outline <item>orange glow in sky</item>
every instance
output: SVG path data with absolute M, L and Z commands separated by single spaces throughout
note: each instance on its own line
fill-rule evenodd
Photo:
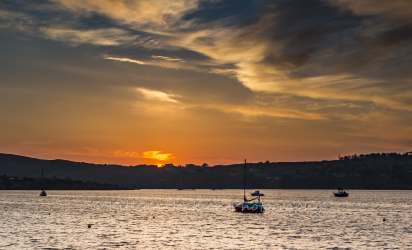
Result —
M 246 158 L 249 162 L 334 160 L 340 155 L 364 154 L 378 152 L 411 152 L 412 132 L 412 91 L 411 50 L 412 7 L 410 0 L 386 1 L 367 0 L 351 1 L 320 0 L 316 1 L 269 1 L 232 1 L 162 0 L 140 1 L 82 1 L 54 0 L 28 6 L 24 1 L 9 1 L 1 5 L 0 46 L 5 49 L 0 58 L 0 152 L 46 159 L 62 159 L 93 163 L 130 165 L 149 164 L 158 166 L 171 163 L 178 165 L 207 163 L 211 165 L 240 163 Z M 104 20 L 104 25 L 100 24 L 95 20 Z

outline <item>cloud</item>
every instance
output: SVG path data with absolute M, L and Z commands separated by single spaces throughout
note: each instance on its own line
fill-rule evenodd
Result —
M 254 105 L 256 106 L 239 106 L 225 107 L 221 110 L 228 113 L 236 113 L 241 114 L 248 117 L 254 116 L 284 118 L 294 119 L 307 120 L 324 120 L 328 117 L 320 113 L 303 111 L 304 110 L 293 109 L 293 107 L 287 108 L 274 108 L 269 106 L 265 107 Z
M 168 69 L 178 69 L 194 71 L 199 72 L 209 73 L 209 70 L 200 63 L 200 65 L 196 65 L 196 63 L 185 63 L 184 59 L 166 57 L 162 56 L 151 56 L 151 58 L 157 59 L 161 59 L 159 60 L 147 60 L 147 59 L 144 61 L 127 58 L 122 57 L 124 58 L 109 56 L 104 56 L 104 59 L 117 61 L 134 63 L 140 65 L 147 65 Z
M 144 88 L 137 88 L 137 91 L 144 95 L 145 98 L 149 100 L 153 100 L 158 101 L 175 103 L 179 103 L 179 101 L 178 101 L 173 98 L 179 97 L 178 95 L 170 94 L 164 92 L 146 89 Z
M 41 27 L 40 31 L 44 33 L 47 38 L 59 41 L 61 41 L 77 45 L 84 43 L 102 46 L 117 46 L 125 44 L 133 44 L 139 36 L 132 35 L 128 32 L 121 29 L 113 28 L 103 29 L 81 30 L 67 29 L 53 28 Z
M 13 11 L 5 10 L 1 10 L 0 8 L 0 19 L 5 20 L 5 21 L 12 20 L 17 21 L 15 20 L 29 19 L 29 16 L 23 13 Z
M 212 68 L 210 71 L 210 73 L 223 75 L 226 76 L 231 77 L 235 77 L 237 73 L 237 69 L 224 69 L 216 68 Z
M 140 155 L 138 153 L 134 152 L 127 151 L 121 150 L 116 150 L 118 151 L 114 151 L 113 154 L 114 157 L 131 157 L 133 158 L 140 157 Z
M 375 1 L 367 0 L 362 1 L 348 0 L 275 1 L 254 19 L 228 26 L 230 17 L 214 20 L 187 18 L 189 14 L 201 10 L 201 2 L 196 0 L 162 1 L 126 1 L 94 0 L 90 1 L 70 0 L 53 0 L 55 9 L 80 19 L 91 20 L 97 16 L 106 18 L 104 23 L 111 28 L 84 27 L 83 23 L 73 21 L 71 27 L 68 23 L 42 26 L 38 29 L 48 38 L 76 45 L 84 43 L 101 46 L 125 46 L 129 48 L 142 47 L 172 52 L 177 56 L 171 57 L 151 54 L 150 59 L 137 60 L 120 56 L 106 56 L 105 59 L 171 69 L 181 69 L 214 74 L 235 78 L 257 95 L 261 92 L 328 100 L 333 104 L 336 100 L 370 102 L 393 109 L 410 110 L 412 106 L 405 98 L 404 93 L 410 93 L 411 84 L 408 80 L 411 76 L 409 68 L 412 50 L 410 44 L 412 26 L 410 20 L 411 7 L 408 0 L 397 0 L 389 2 L 382 0 Z M 161 91 L 158 93 L 144 90 L 139 92 L 149 100 L 160 100 L 166 102 L 177 102 L 176 97 Z M 202 59 L 194 60 L 178 55 L 183 51 L 192 51 L 202 55 Z M 277 113 L 267 111 L 258 112 L 268 114 Z M 303 116 L 308 110 L 301 110 Z
M 33 25 L 33 22 L 31 17 L 27 14 L 19 12 L 8 10 L 4 10 L 0 9 L 0 29 L 10 29 L 28 32 Z M 1 9 L 1 4 L 0 7 Z
M 164 29 L 170 26 L 176 25 L 183 22 L 182 17 L 186 14 L 197 9 L 199 0 L 176 0 L 172 1 L 166 0 L 141 0 L 137 1 L 121 0 L 116 1 L 108 0 L 91 0 L 87 1 L 77 0 L 52 0 L 55 2 L 60 4 L 69 10 L 75 13 L 83 13 L 87 15 L 94 13 L 116 20 L 121 23 L 135 25 L 139 27 L 156 25 L 154 26 L 160 26 Z
M 104 59 L 111 60 L 119 61 L 124 62 L 128 62 L 137 64 L 141 65 L 148 64 L 142 61 L 126 58 L 122 58 L 112 57 L 107 56 L 105 57 L 104 58 Z
M 361 0 L 363 1 L 355 0 L 325 0 L 328 4 L 342 8 L 344 10 L 348 10 L 352 11 L 355 15 L 380 15 L 388 18 L 397 20 L 402 19 L 412 21 L 412 6 L 410 0 L 394 0 L 390 1 L 382 0 Z
M 171 154 L 161 154 L 161 151 L 145 151 L 147 152 L 143 152 L 142 157 L 145 158 L 157 160 L 163 161 L 170 160 L 172 160 L 176 158 Z
M 25 145 L 35 145 L 39 146 L 39 151 L 42 152 L 39 156 L 43 156 L 50 157 L 49 155 L 59 155 L 63 157 L 76 158 L 84 156 L 91 157 L 101 157 L 106 158 L 111 160 L 120 158 L 125 159 L 141 158 L 142 157 L 139 153 L 131 151 L 121 150 L 109 150 L 100 148 L 82 147 L 62 147 L 56 142 L 52 142 L 48 143 L 29 143 Z M 103 163 L 108 163 L 107 161 Z
M 159 59 L 168 61 L 177 62 L 184 62 L 184 60 L 179 58 L 172 58 L 165 56 L 158 56 L 152 55 L 151 57 L 155 59 Z
M 320 99 L 365 101 L 400 110 L 411 110 L 412 106 L 406 107 L 398 101 L 402 88 L 410 90 L 411 86 L 407 81 L 396 79 L 400 74 L 412 76 L 405 71 L 411 59 L 410 32 L 412 26 L 403 22 L 391 23 L 372 17 L 366 21 L 351 14 L 342 12 L 334 5 L 330 6 L 318 1 L 293 1 L 286 4 L 275 5 L 253 22 L 232 28 L 213 26 L 180 35 L 175 44 L 211 57 L 216 62 L 222 64 L 229 63 L 234 64 L 237 69 L 226 72 L 212 69 L 211 73 L 234 73 L 239 81 L 254 92 L 281 93 Z M 396 8 L 390 9 L 390 4 L 383 4 L 372 13 L 390 13 L 396 16 L 395 12 L 402 12 L 401 7 L 407 2 L 399 1 Z

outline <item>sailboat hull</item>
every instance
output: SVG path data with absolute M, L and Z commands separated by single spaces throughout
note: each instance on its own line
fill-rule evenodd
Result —
M 334 191 L 334 196 L 339 197 L 348 197 L 349 194 L 345 192 L 341 193 L 335 193 Z
M 234 207 L 236 212 L 253 213 L 262 213 L 264 212 L 264 208 L 262 204 L 260 203 L 243 203 L 240 205 L 235 205 Z

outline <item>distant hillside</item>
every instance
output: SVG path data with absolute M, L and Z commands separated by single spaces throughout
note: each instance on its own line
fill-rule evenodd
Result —
M 77 180 L 72 180 L 68 178 L 64 180 L 60 179 L 44 179 L 41 186 L 41 179 L 39 178 L 15 177 L 3 175 L 4 176 L 0 176 L 0 190 L 40 190 L 42 186 L 47 190 L 122 190 L 126 189 L 116 185 L 104 184 L 93 182 L 85 182 Z
M 224 165 L 210 167 L 206 164 L 199 166 L 189 164 L 184 167 L 177 167 L 169 164 L 162 168 L 156 166 L 142 165 L 128 167 L 117 165 L 94 164 L 75 162 L 64 160 L 43 160 L 8 154 L 0 154 L 0 175 L 34 178 L 40 178 L 42 167 L 44 171 L 44 177 L 50 179 L 61 179 L 76 180 L 111 184 L 133 189 L 140 188 L 214 188 L 218 189 L 243 188 L 244 164 Z M 412 189 L 412 153 L 403 154 L 391 153 L 378 153 L 376 154 L 344 156 L 340 160 L 312 162 L 264 162 L 247 164 L 247 188 L 321 189 L 333 189 L 339 187 L 343 187 L 347 189 Z

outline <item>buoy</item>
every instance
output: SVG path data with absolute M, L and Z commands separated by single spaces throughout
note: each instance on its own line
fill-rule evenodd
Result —
M 91 228 L 91 224 L 88 224 L 88 228 Z
M 385 217 L 384 219 L 383 217 L 383 221 L 386 221 Z

